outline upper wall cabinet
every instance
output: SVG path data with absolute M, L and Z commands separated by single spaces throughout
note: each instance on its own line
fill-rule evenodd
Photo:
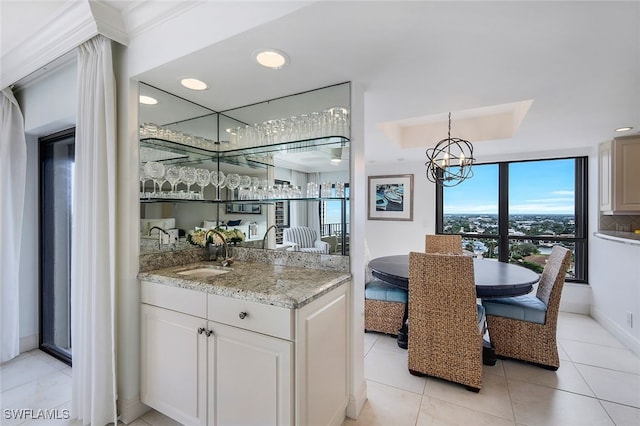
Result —
M 276 231 L 267 248 L 288 249 L 281 241 L 284 227 L 303 226 L 315 229 L 319 237 L 333 242 L 331 254 L 346 254 L 348 243 L 349 176 L 350 84 L 345 83 L 219 112 L 209 109 L 145 84 L 140 83 L 140 94 L 158 100 L 154 105 L 140 104 L 140 167 L 141 241 L 149 237 L 151 248 L 157 242 L 151 235 L 146 235 L 143 224 L 161 221 L 186 232 L 196 228 L 217 226 L 238 228 L 246 235 L 245 246 L 261 248 L 265 233 L 275 224 Z
M 599 203 L 601 213 L 609 215 L 635 215 L 640 214 L 640 166 L 640 135 L 616 138 L 611 141 L 600 144 L 599 149 Z

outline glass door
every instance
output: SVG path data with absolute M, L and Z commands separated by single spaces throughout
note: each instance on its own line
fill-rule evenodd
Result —
M 75 129 L 70 129 L 40 139 L 40 318 L 40 349 L 70 364 L 71 360 L 70 284 L 72 197 L 75 141 Z

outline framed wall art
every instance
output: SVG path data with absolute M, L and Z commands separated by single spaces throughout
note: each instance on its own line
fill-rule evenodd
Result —
M 368 176 L 368 220 L 400 220 L 413 221 L 413 174 L 405 175 Z

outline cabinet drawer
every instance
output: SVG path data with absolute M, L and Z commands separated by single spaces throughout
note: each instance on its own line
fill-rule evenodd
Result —
M 248 301 L 241 300 L 223 296 L 208 294 L 208 314 L 207 318 L 210 320 L 292 341 L 294 339 L 293 326 L 293 315 L 290 309 Z
M 207 301 L 205 293 L 198 291 L 145 281 L 141 281 L 141 302 L 188 314 L 202 318 L 206 318 L 207 310 Z

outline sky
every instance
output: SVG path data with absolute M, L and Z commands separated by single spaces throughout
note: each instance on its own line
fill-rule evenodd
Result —
M 574 184 L 575 160 L 571 159 L 534 161 L 511 163 L 509 167 L 509 214 L 574 214 Z M 473 166 L 474 176 L 455 187 L 445 188 L 444 195 L 444 214 L 498 214 L 498 165 L 494 164 Z

